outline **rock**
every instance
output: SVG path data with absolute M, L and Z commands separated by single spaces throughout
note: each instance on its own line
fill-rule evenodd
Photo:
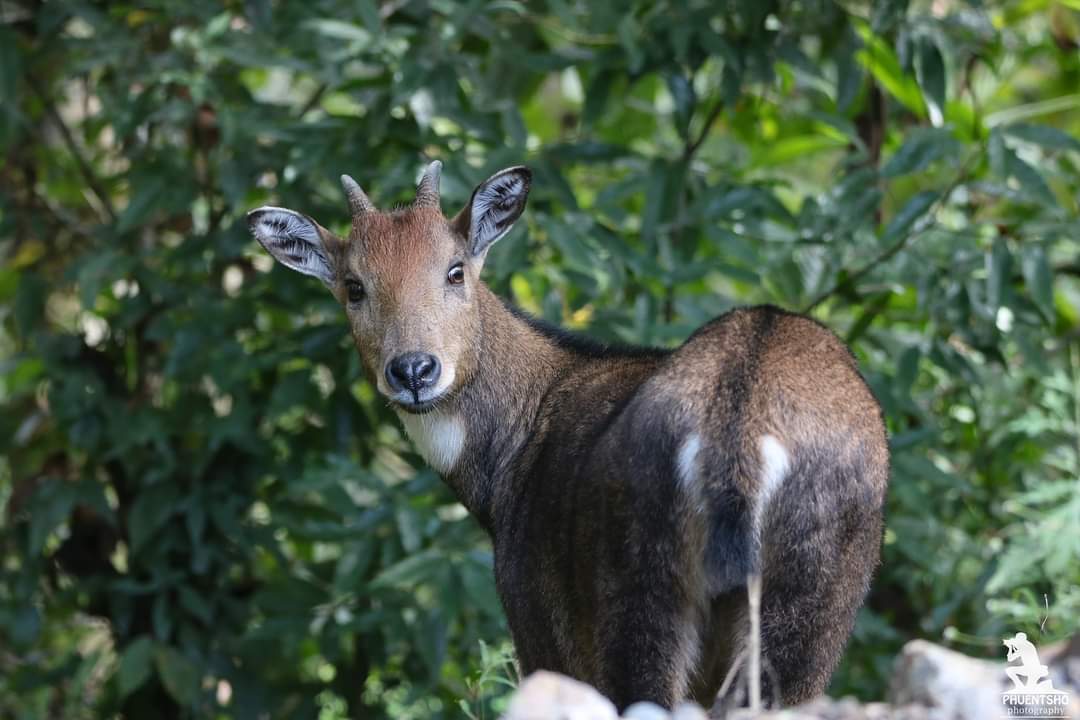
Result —
M 656 704 L 649 702 L 638 702 L 631 705 L 624 711 L 623 718 L 626 720 L 671 720 L 671 716 L 668 711 Z
M 514 694 L 504 720 L 618 720 L 618 714 L 614 705 L 591 686 L 552 672 L 540 671 L 529 676 Z
M 724 720 L 955 720 L 943 714 L 940 710 L 916 705 L 896 707 L 883 703 L 861 704 L 853 698 L 834 699 L 827 697 L 822 697 L 799 706 L 780 710 L 773 710 L 755 714 L 747 709 L 734 710 L 726 716 Z
M 672 720 L 708 720 L 707 712 L 699 706 L 693 703 L 683 703 L 676 707 L 672 714 Z
M 1040 654 L 1041 659 L 1049 666 L 1051 678 L 1055 688 L 1069 692 L 1073 695 L 1074 708 L 1077 715 L 1080 716 L 1080 633 L 1067 640 L 1048 645 Z
M 973 658 L 926 641 L 916 640 L 906 644 L 896 662 L 889 693 L 890 703 L 860 703 L 852 698 L 836 699 L 821 697 L 798 707 L 755 713 L 745 709 L 731 710 L 725 720 L 991 720 L 1006 716 L 1001 695 L 1014 687 L 1005 672 L 1006 663 Z M 553 673 L 539 672 L 529 677 L 514 695 L 505 720 L 619 720 L 614 705 L 590 686 Z M 1065 717 L 1080 720 L 1080 640 L 1080 636 L 1070 641 L 1047 646 L 1040 656 L 1048 667 L 1050 681 L 1057 693 L 1070 695 Z M 652 703 L 636 703 L 627 709 L 624 720 L 707 720 L 706 712 L 691 703 L 680 705 L 672 714 Z
M 801 720 L 953 720 L 944 715 L 938 710 L 916 705 L 897 707 L 884 703 L 872 703 L 862 704 L 853 698 L 834 699 L 826 697 L 822 697 L 794 709 L 793 712 L 803 713 L 797 716 Z M 787 720 L 787 716 L 777 713 L 775 717 Z
M 896 662 L 889 693 L 891 702 L 896 705 L 916 704 L 940 709 L 943 716 L 955 720 L 984 720 L 1004 714 L 1000 695 L 1006 688 L 1006 677 L 1003 664 L 973 658 L 923 640 L 916 640 L 906 644 Z

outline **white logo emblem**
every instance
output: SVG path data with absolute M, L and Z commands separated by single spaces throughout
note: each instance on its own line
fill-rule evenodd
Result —
M 1066 718 L 1070 702 L 1068 693 L 1054 689 L 1049 674 L 1049 667 L 1041 663 L 1036 647 L 1028 640 L 1025 633 L 1019 631 L 1012 639 L 1003 639 L 1003 643 L 1008 649 L 1006 660 L 1010 663 L 1018 663 L 1005 668 L 1006 675 L 1013 681 L 1014 687 L 1001 695 L 1006 717 L 1037 718 Z

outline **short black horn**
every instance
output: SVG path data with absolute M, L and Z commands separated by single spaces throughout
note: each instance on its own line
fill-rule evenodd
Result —
M 347 197 L 351 215 L 355 217 L 371 212 L 375 212 L 375 207 L 355 180 L 348 175 L 341 175 L 341 183 Z
M 414 205 L 418 207 L 440 207 L 440 183 L 442 163 L 436 159 L 428 165 L 423 176 L 418 185 Z

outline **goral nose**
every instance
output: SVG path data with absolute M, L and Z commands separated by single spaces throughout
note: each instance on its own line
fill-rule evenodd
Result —
M 411 392 L 416 400 L 419 401 L 419 392 L 424 388 L 432 386 L 437 382 L 441 370 L 439 361 L 434 355 L 418 352 L 410 352 L 395 357 L 386 366 L 385 375 L 390 388 L 396 391 L 407 390 Z

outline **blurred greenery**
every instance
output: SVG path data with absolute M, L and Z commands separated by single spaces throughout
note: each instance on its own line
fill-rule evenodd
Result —
M 406 201 L 425 159 L 443 159 L 445 209 L 451 213 L 488 172 L 525 161 L 536 173 L 526 221 L 490 253 L 486 280 L 527 310 L 604 339 L 671 345 L 732 306 L 766 301 L 812 313 L 851 343 L 886 413 L 895 456 L 883 564 L 832 692 L 881 697 L 893 657 L 904 640 L 920 636 L 997 657 L 1002 636 L 1023 629 L 1040 645 L 1080 630 L 1080 4 L 1075 0 L 688 0 L 644 1 L 374 0 L 127 2 L 4 0 L 0 6 L 0 452 L 0 718 L 494 717 L 514 676 L 485 537 L 417 456 L 361 372 L 340 310 L 319 283 L 273 266 L 247 235 L 243 213 L 266 202 L 297 208 L 342 231 L 349 221 L 336 177 L 351 172 L 381 206 Z

